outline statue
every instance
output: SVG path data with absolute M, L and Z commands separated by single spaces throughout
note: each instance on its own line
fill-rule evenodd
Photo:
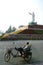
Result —
M 35 16 L 34 12 L 32 13 L 29 12 L 30 15 L 32 15 L 32 22 L 28 24 L 31 25 L 37 25 L 37 22 L 35 22 Z
M 34 11 L 33 13 L 30 13 L 28 14 L 32 15 L 32 22 L 36 21 L 35 20 L 35 16 Z

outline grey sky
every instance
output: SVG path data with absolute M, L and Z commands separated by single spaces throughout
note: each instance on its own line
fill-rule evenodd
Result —
M 32 16 L 30 16 L 28 12 L 32 12 L 30 13 L 34 12 L 35 14 L 35 20 L 38 24 L 42 24 L 43 26 L 43 0 L 0 0 L 0 30 L 4 31 L 5 32 L 11 24 L 11 26 L 19 27 L 17 26 L 21 25 L 28 25 L 28 23 L 32 20 Z

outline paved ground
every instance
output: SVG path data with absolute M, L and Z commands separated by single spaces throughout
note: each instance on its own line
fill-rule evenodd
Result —
M 43 40 L 39 40 L 38 42 L 38 40 L 36 41 L 32 40 L 34 41 L 31 40 L 30 42 L 30 40 L 24 41 L 20 40 L 22 41 L 5 41 L 7 42 L 3 41 L 0 41 L 0 65 L 29 65 L 28 63 L 24 62 L 22 58 L 15 58 L 11 57 L 11 60 L 9 62 L 5 62 L 4 59 L 4 55 L 7 47 L 8 48 L 16 46 L 19 47 L 19 46 L 23 46 L 23 44 L 24 44 L 28 41 L 29 41 L 30 44 L 32 44 L 32 64 L 29 64 L 32 65 L 43 65 Z M 17 44 L 14 44 L 15 43 Z

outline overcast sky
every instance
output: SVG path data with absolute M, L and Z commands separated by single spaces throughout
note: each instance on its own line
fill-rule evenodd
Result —
M 43 0 L 0 0 L 0 30 L 4 31 L 4 32 L 8 29 L 10 25 L 13 26 L 17 27 L 16 28 L 21 25 L 28 25 L 29 22 L 32 21 L 32 16 L 30 15 L 29 14 L 30 11 L 31 13 L 34 12 L 35 14 L 35 20 L 38 24 L 42 24 L 43 26 Z

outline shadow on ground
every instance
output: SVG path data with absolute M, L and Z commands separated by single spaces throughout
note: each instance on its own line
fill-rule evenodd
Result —
M 43 61 L 35 59 L 32 59 L 32 64 L 39 64 L 43 63 Z
M 16 60 L 18 59 L 14 60 L 13 58 L 13 61 L 10 61 L 6 64 L 11 65 L 29 65 L 29 63 L 28 63 L 22 59 L 23 60 L 20 59 Z M 42 62 L 43 64 L 43 61 L 38 60 L 36 59 L 32 59 L 32 61 L 30 65 L 41 65 L 41 63 L 43 65 Z

